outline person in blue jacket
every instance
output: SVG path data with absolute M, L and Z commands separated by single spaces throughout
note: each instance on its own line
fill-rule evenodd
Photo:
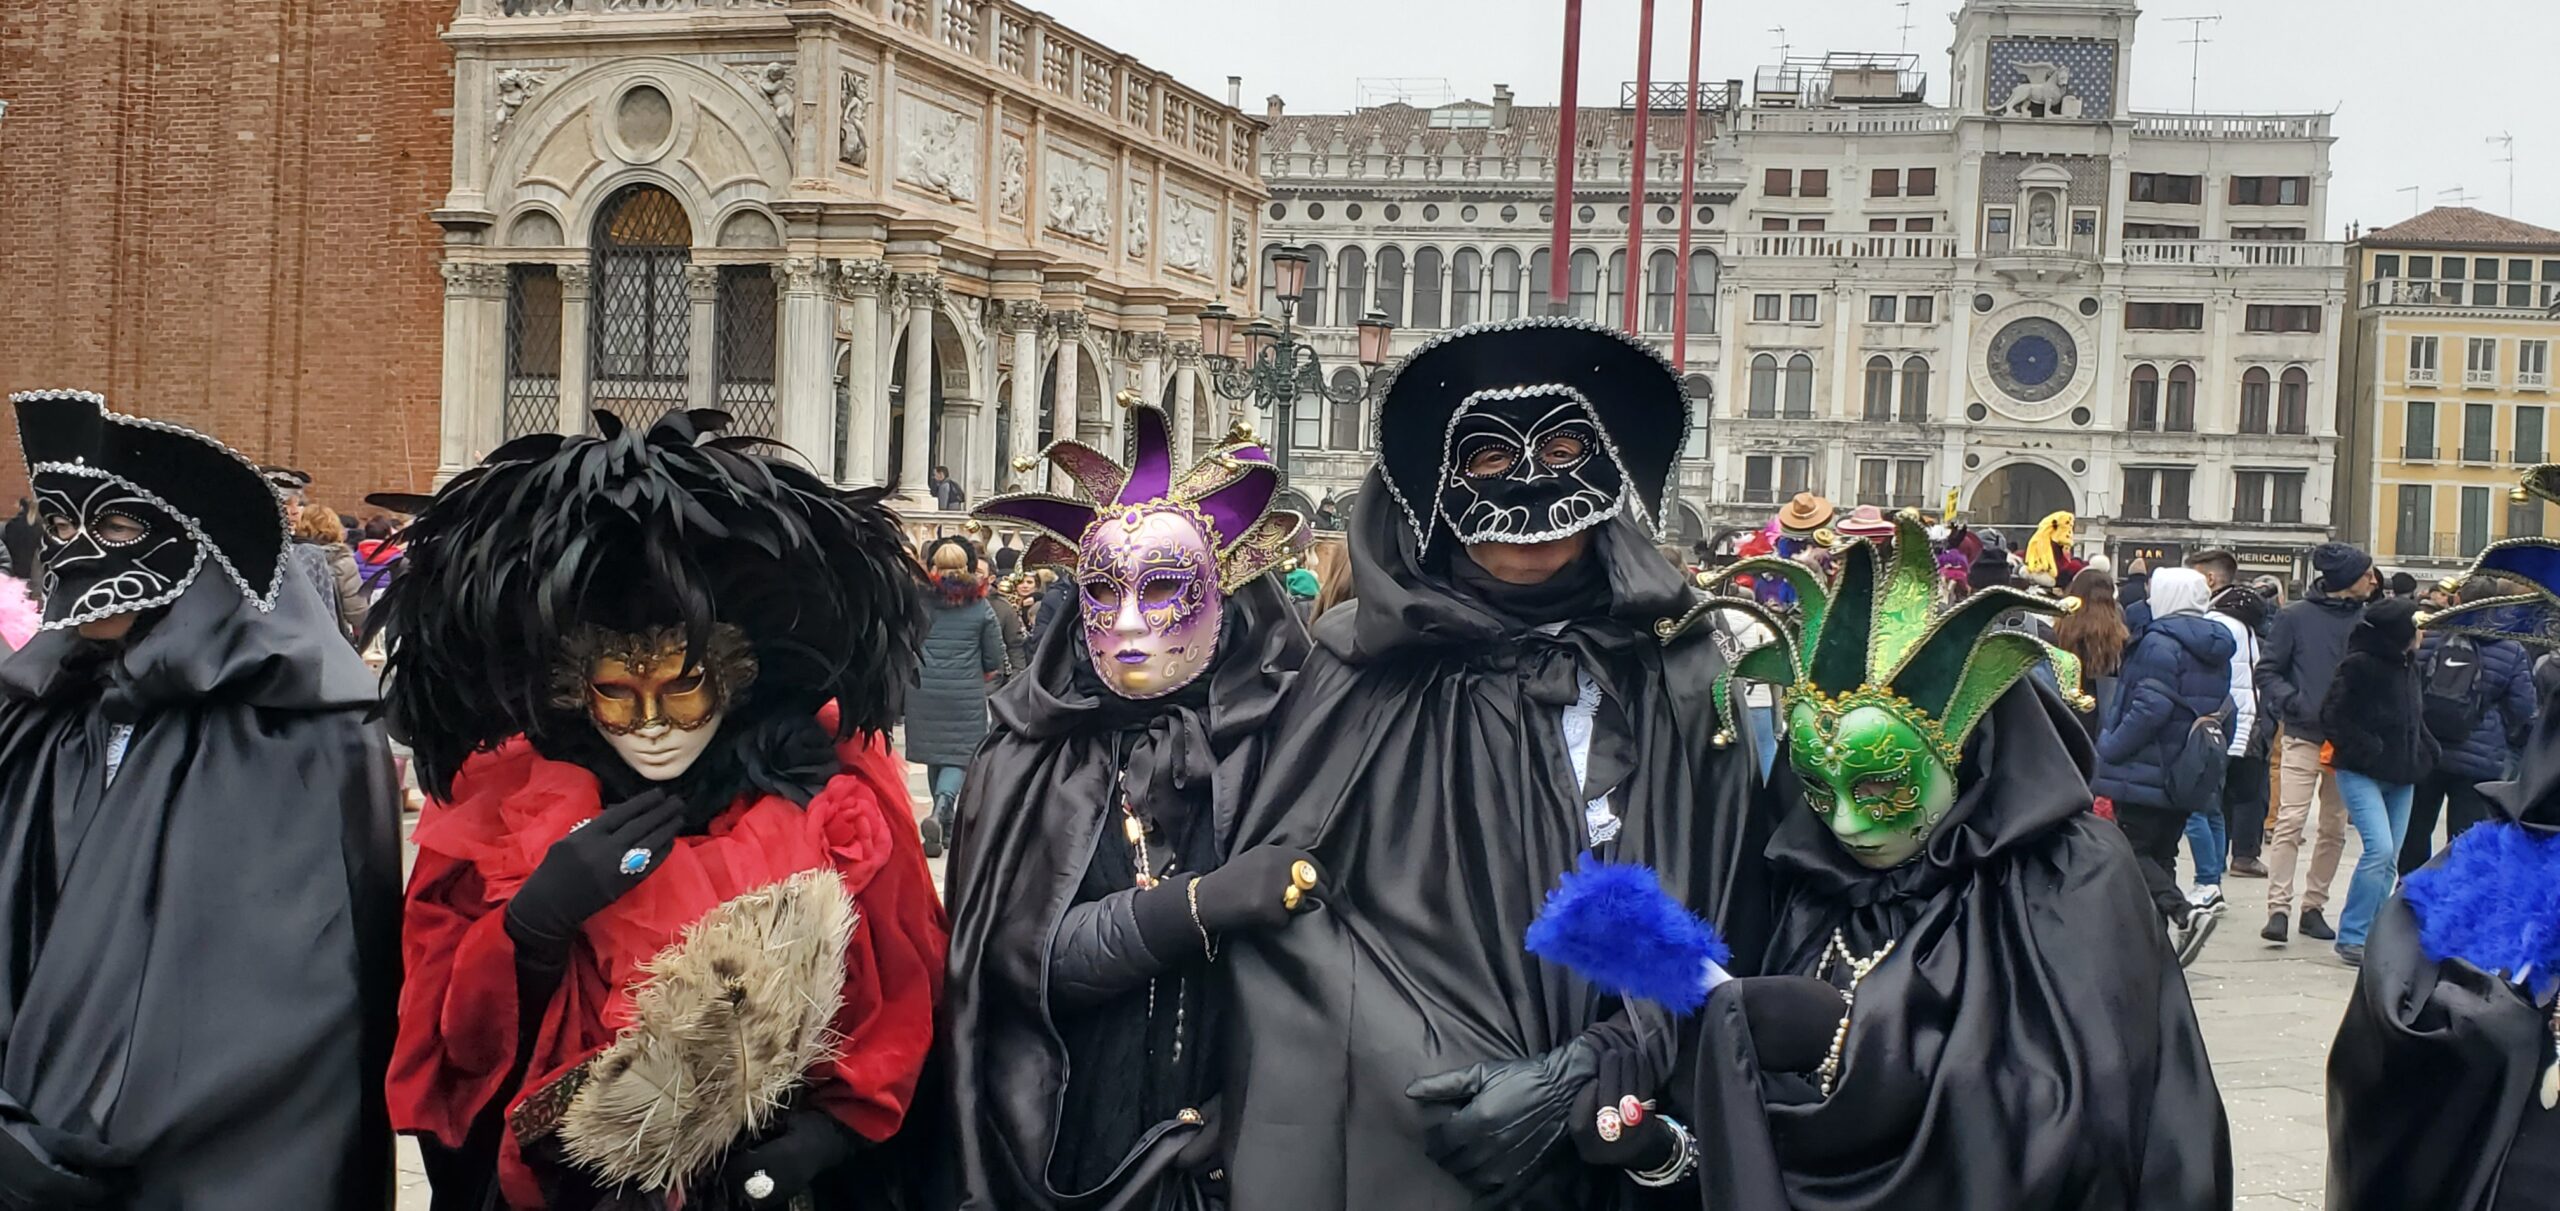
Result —
M 2407 832 L 2399 854 L 2398 871 L 2405 876 L 2425 866 L 2432 856 L 2431 842 L 2440 813 L 2443 817 L 2447 844 L 2495 813 L 2478 786 L 2507 779 L 2535 720 L 2538 698 L 2533 679 L 2534 660 L 2521 643 L 2511 640 L 2429 631 L 2424 636 L 2417 664 L 2425 681 L 2422 698 L 2429 727 L 2443 750 L 2432 772 L 2416 785 Z M 2464 604 L 2518 591 L 2494 577 L 2482 576 L 2465 581 L 2458 595 Z M 2454 695 L 2441 707 L 2434 701 L 2439 695 Z
M 2177 848 L 2189 814 L 2207 798 L 2185 801 L 2173 792 L 2173 772 L 2201 717 L 2225 711 L 2231 692 L 2230 664 L 2236 648 L 2229 632 L 2206 615 L 2210 599 L 2206 578 L 2190 569 L 2172 568 L 2154 572 L 2148 589 L 2152 620 L 2132 640 L 2121 671 L 2116 709 L 2101 733 L 2092 790 L 2115 801 L 2118 822 L 2142 862 L 2144 879 L 2163 918 L 2173 930 L 2181 964 L 2192 962 L 2219 919 L 2217 911 L 2193 905 L 2178 884 L 2175 868 Z M 2208 788 L 2218 800 L 2219 785 Z

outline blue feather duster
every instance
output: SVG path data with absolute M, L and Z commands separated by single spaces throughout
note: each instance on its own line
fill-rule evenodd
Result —
M 1704 1006 L 1711 983 L 1711 972 L 1731 959 L 1730 948 L 1712 927 L 1665 891 L 1653 869 L 1639 864 L 1603 862 L 1586 856 L 1576 870 L 1565 874 L 1526 933 L 1526 950 L 1542 959 L 1567 967 L 1604 991 L 1623 997 L 1654 1002 L 1684 1016 Z
M 2513 823 L 2497 822 L 2475 826 L 2456 840 L 2442 860 L 2408 877 L 2402 891 L 2419 922 L 2421 947 L 2434 960 L 2456 959 L 2515 981 L 2528 972 L 2538 985 L 2560 974 L 2560 837 L 2544 837 Z

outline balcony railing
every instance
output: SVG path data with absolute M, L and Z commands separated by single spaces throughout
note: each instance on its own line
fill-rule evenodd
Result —
M 2405 381 L 2410 385 L 2437 385 L 2440 380 L 2439 371 L 2434 367 L 2410 367 L 2407 371 Z
M 2475 302 L 2463 283 L 2392 279 L 2377 279 L 2365 283 L 2362 305 L 2455 308 L 2495 315 L 2503 318 L 2560 319 L 2551 307 L 2560 303 L 2560 294 L 2546 287 L 2541 305 L 2510 305 L 2503 301 L 2508 297 L 2502 292 L 2498 303 Z
M 2497 371 L 2493 369 L 2466 369 L 2463 384 L 2467 387 L 2495 387 L 2498 382 Z
M 1739 116 L 1739 130 L 1750 133 L 1790 133 L 1851 135 L 1945 133 L 1955 127 L 1952 111 L 1914 107 L 1909 109 L 1744 109 Z
M 2519 371 L 2516 384 L 2519 388 L 2538 389 L 2547 389 L 2549 384 L 2549 376 L 2547 372 L 2537 371 Z
M 2460 451 L 2460 461 L 2465 464 L 2489 465 L 2495 463 L 2495 452 L 2493 447 L 2484 444 L 2476 446 L 2466 444 Z
M 2137 137 L 2227 140 L 2293 140 L 2327 138 L 2330 116 L 2326 114 L 2136 114 L 2134 132 Z
M 991 71 L 1077 106 L 1126 123 L 1182 153 L 1246 175 L 1255 170 L 1256 124 L 1215 98 L 1182 85 L 1172 77 L 1137 64 L 1126 55 L 1058 25 L 1049 16 L 1011 0 L 837 0 L 880 25 L 979 62 Z M 703 10 L 782 9 L 790 0 L 484 0 L 486 10 L 504 17 L 541 17 L 580 14 L 648 14 Z
M 2515 465 L 2528 467 L 2538 465 L 2545 461 L 2545 452 L 2537 449 L 2518 449 L 2510 452 L 2509 461 Z
M 2401 461 L 2405 463 L 2433 463 L 2437 456 L 2436 447 L 2431 444 L 2404 444 Z
M 2345 245 L 2334 242 L 2300 241 L 2132 240 L 2125 241 L 2123 256 L 2126 265 L 2168 265 L 2229 268 L 2266 267 L 2336 269 L 2345 266 Z
M 1735 259 L 1807 259 L 1916 261 L 1951 260 L 1955 255 L 1955 236 L 1942 234 L 1739 233 L 1730 237 Z

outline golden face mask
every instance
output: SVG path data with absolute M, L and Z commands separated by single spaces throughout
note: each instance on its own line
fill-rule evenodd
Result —
M 704 658 L 688 668 L 686 636 L 681 627 L 662 627 L 634 636 L 590 626 L 579 631 L 554 673 L 554 706 L 585 711 L 599 730 L 612 737 L 663 729 L 695 731 L 717 720 L 754 681 L 758 670 L 754 655 L 735 626 L 715 625 Z

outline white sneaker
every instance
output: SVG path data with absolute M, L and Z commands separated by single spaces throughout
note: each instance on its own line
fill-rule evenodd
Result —
M 2224 912 L 2227 906 L 2220 886 L 2200 885 L 2191 890 L 2188 896 L 2189 902 L 2199 910 L 2218 914 Z

